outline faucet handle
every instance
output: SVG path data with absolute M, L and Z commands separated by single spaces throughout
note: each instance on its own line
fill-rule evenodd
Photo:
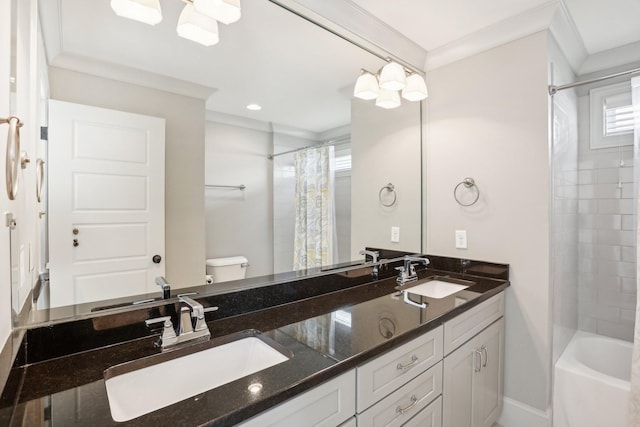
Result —
M 177 337 L 170 316 L 164 316 L 162 317 L 145 320 L 145 325 L 149 326 L 156 323 L 163 323 L 164 327 L 163 332 L 161 338 L 161 345 L 163 348 L 169 345 L 177 343 Z
M 172 325 L 170 316 L 165 316 L 161 317 L 155 318 L 145 320 L 146 327 L 156 323 L 160 323 L 163 322 L 166 327 L 167 322 L 171 325 Z

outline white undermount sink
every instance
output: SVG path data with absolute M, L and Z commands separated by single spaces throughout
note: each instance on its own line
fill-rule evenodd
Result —
M 464 285 L 457 284 L 438 280 L 430 280 L 430 281 L 405 289 L 406 292 L 432 298 L 438 299 L 443 298 L 469 287 Z
M 200 345 L 184 348 L 115 366 L 105 371 L 105 382 L 112 418 L 118 422 L 127 421 L 180 401 L 189 398 L 290 359 L 291 353 L 284 349 L 279 350 L 274 347 L 279 345 L 255 331 L 245 331 L 235 335 L 230 342 L 212 346 L 207 343 Z

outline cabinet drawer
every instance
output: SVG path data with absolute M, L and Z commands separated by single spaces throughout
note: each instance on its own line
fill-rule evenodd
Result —
M 362 412 L 373 404 L 391 393 L 429 368 L 442 359 L 443 355 L 442 345 L 443 335 L 443 327 L 439 327 L 387 353 L 357 368 L 357 411 Z
M 444 324 L 444 355 L 448 354 L 477 334 L 486 327 L 504 315 L 504 292 L 501 293 L 463 313 Z
M 442 395 L 433 402 L 402 426 L 405 427 L 442 427 Z
M 315 426 L 334 427 L 354 416 L 355 410 L 355 369 L 314 388 L 298 396 L 252 418 L 241 425 L 245 427 L 288 426 Z
M 421 374 L 373 406 L 357 416 L 358 420 L 358 425 L 370 427 L 377 427 L 381 426 L 396 427 L 401 426 L 424 409 L 437 397 L 442 393 L 442 362 L 440 362 Z

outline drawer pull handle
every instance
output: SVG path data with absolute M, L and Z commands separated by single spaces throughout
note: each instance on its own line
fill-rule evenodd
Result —
M 411 360 L 412 361 L 404 365 L 400 363 L 397 364 L 397 369 L 403 371 L 410 369 L 416 365 L 418 361 L 418 357 L 416 355 L 412 355 Z
M 481 350 L 483 354 L 484 358 L 484 360 L 482 364 L 482 368 L 487 367 L 488 358 L 488 354 L 486 346 L 482 345 L 484 346 L 481 346 Z
M 396 408 L 396 413 L 400 415 L 402 415 L 408 412 L 417 404 L 418 400 L 416 396 L 412 394 L 411 399 L 411 403 L 407 406 L 403 408 L 399 406 L 397 407 Z
M 481 350 L 480 350 L 475 349 L 473 353 L 473 363 L 474 371 L 476 372 L 480 372 L 482 368 L 482 354 Z M 480 362 L 478 364 L 477 361 L 479 358 Z

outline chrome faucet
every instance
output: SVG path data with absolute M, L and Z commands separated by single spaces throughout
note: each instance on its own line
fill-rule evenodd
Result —
M 360 255 L 367 255 L 372 257 L 373 268 L 372 272 L 372 276 L 377 277 L 378 275 L 379 269 L 378 271 L 379 266 L 378 259 L 379 255 L 379 251 L 371 251 L 364 249 L 359 252 Z
M 155 282 L 157 285 L 161 287 L 162 294 L 162 298 L 165 299 L 169 299 L 170 297 L 170 285 L 167 281 L 164 276 L 158 276 L 160 277 L 156 277 Z
M 163 349 L 185 342 L 201 338 L 210 338 L 210 332 L 205 319 L 205 313 L 218 310 L 218 307 L 209 307 L 205 308 L 198 302 L 186 296 L 179 296 L 180 306 L 180 315 L 178 321 L 178 328 L 174 329 L 170 316 L 165 316 L 144 321 L 147 326 L 160 322 L 164 322 L 164 328 L 160 340 L 160 344 Z M 192 320 L 195 319 L 195 325 Z
M 396 281 L 399 285 L 403 285 L 410 282 L 417 280 L 418 276 L 415 270 L 415 265 L 413 262 L 423 263 L 426 267 L 430 262 L 428 258 L 405 255 L 404 260 L 404 265 L 400 267 L 395 268 L 400 272 Z

